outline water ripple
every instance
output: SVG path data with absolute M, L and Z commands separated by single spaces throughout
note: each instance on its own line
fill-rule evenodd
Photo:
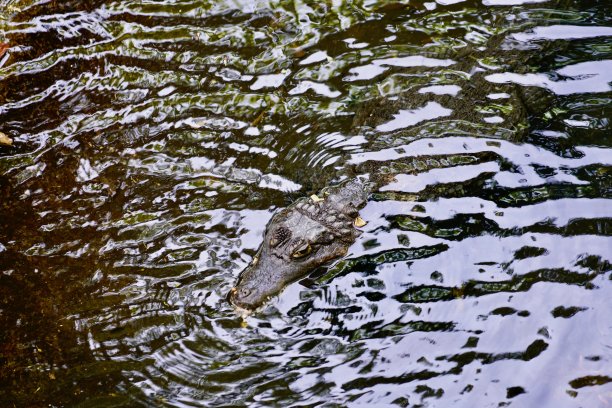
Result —
M 609 343 L 611 199 L 610 154 L 610 26 L 606 5 L 575 1 L 443 1 L 406 4 L 372 1 L 318 3 L 274 1 L 129 1 L 45 2 L 0 0 L 0 99 L 0 129 L 14 144 L 0 147 L 0 385 L 2 400 L 16 406 L 230 406 L 413 406 L 465 405 L 582 406 L 610 403 Z M 266 225 L 276 210 L 331 183 L 358 175 L 384 181 L 360 214 L 367 224 L 345 257 L 290 286 L 260 312 L 242 320 L 224 299 L 240 271 L 252 261 Z

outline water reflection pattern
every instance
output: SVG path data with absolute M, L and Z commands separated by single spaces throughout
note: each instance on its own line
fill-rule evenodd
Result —
M 15 141 L 0 150 L 0 399 L 21 406 L 228 406 L 503 406 L 605 406 L 612 403 L 609 310 L 611 306 L 610 164 L 611 27 L 605 4 L 586 1 L 535 1 L 339 2 L 186 0 L 47 2 L 0 0 L 0 41 L 11 47 L 0 59 L 0 130 Z M 387 177 L 387 185 L 375 194 L 361 215 L 369 223 L 344 260 L 289 288 L 265 310 L 242 323 L 224 299 L 240 270 L 250 262 L 273 211 L 330 183 L 359 173 Z

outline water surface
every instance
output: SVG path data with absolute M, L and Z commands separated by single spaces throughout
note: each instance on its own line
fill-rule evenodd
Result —
M 10 406 L 428 406 L 602 407 L 612 405 L 611 165 L 612 23 L 603 1 L 356 1 L 348 2 L 159 0 L 75 1 L 0 0 L 0 41 L 10 47 L 0 59 L 0 130 L 14 141 L 0 148 L 0 399 Z M 265 309 L 243 321 L 224 298 L 241 270 L 251 261 L 272 214 L 296 198 L 357 174 L 384 178 L 388 184 L 372 195 L 361 216 L 369 223 L 346 257 L 287 289 Z

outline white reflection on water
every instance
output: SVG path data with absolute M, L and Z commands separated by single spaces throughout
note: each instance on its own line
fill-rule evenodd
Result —
M 544 3 L 550 1 L 548 0 L 483 0 L 483 4 L 487 6 L 514 6 L 518 5 L 527 4 Z
M 416 140 L 412 143 L 397 147 L 353 154 L 349 163 L 361 163 L 369 160 L 378 161 L 388 161 L 408 157 L 416 157 L 420 155 L 437 154 L 446 154 L 469 153 L 489 151 L 501 154 L 513 163 L 519 165 L 539 164 L 551 166 L 566 166 L 572 168 L 594 164 L 602 164 L 607 165 L 612 164 L 612 157 L 609 153 L 609 149 L 582 146 L 575 148 L 585 154 L 579 158 L 564 158 L 542 148 L 528 144 L 519 145 L 506 141 L 472 137 L 446 137 L 443 141 L 430 138 Z
M 567 95 L 583 93 L 604 93 L 612 90 L 612 60 L 604 60 L 602 61 L 589 61 L 567 66 L 556 71 L 557 76 L 568 79 L 555 80 L 550 79 L 548 75 L 540 73 L 527 74 L 505 73 L 499 73 L 490 75 L 485 78 L 492 83 L 513 83 L 525 86 L 534 86 L 546 88 L 558 95 Z
M 395 114 L 392 120 L 376 127 L 376 130 L 383 132 L 388 132 L 407 127 L 412 126 L 424 121 L 434 119 L 451 115 L 452 110 L 445 108 L 437 102 L 429 102 L 424 106 L 418 109 L 404 110 L 400 110 L 398 114 Z
M 386 71 L 390 67 L 446 67 L 455 64 L 455 61 L 448 59 L 438 59 L 415 55 L 404 57 L 397 57 L 380 59 L 376 60 L 369 64 L 352 68 L 349 70 L 350 76 L 345 78 L 346 81 L 358 81 L 372 79 Z
M 311 90 L 320 95 L 325 97 L 334 98 L 340 96 L 342 93 L 336 90 L 332 90 L 328 85 L 315 82 L 311 81 L 302 81 L 295 87 L 289 91 L 289 95 L 296 95 L 303 94 L 309 90 Z
M 279 74 L 275 74 L 259 75 L 254 83 L 249 87 L 253 90 L 259 90 L 265 88 L 278 88 L 284 81 L 288 74 L 289 73 L 283 73 Z
M 535 27 L 531 32 L 523 33 L 516 33 L 511 36 L 520 41 L 545 40 L 553 40 L 564 39 L 566 40 L 591 38 L 603 36 L 612 36 L 612 27 L 590 26 L 560 25 L 553 25 L 549 26 L 543 26 Z
M 455 96 L 461 91 L 461 87 L 457 85 L 434 85 L 422 88 L 417 91 L 421 94 L 430 93 L 437 95 L 448 95 Z
M 394 181 L 383 187 L 379 190 L 386 191 L 419 192 L 429 185 L 440 183 L 448 183 L 462 181 L 466 181 L 488 172 L 497 173 L 499 170 L 499 165 L 494 162 L 481 163 L 483 164 L 461 166 L 460 169 L 450 168 L 433 169 L 429 171 L 417 174 L 399 174 L 394 177 Z

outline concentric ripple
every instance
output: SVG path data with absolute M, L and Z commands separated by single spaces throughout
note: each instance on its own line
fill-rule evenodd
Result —
M 0 398 L 9 406 L 260 406 L 524 406 L 528 407 L 605 406 L 612 404 L 612 328 L 608 314 L 612 304 L 612 184 L 611 167 L 612 25 L 604 2 L 493 0 L 391 2 L 378 0 L 345 2 L 162 0 L 70 1 L 0 0 L 0 130 L 13 144 L 0 143 Z M 385 181 L 360 214 L 368 223 L 346 257 L 289 287 L 260 312 L 242 320 L 226 301 L 227 292 L 258 249 L 263 231 L 275 211 L 330 184 L 358 174 Z

